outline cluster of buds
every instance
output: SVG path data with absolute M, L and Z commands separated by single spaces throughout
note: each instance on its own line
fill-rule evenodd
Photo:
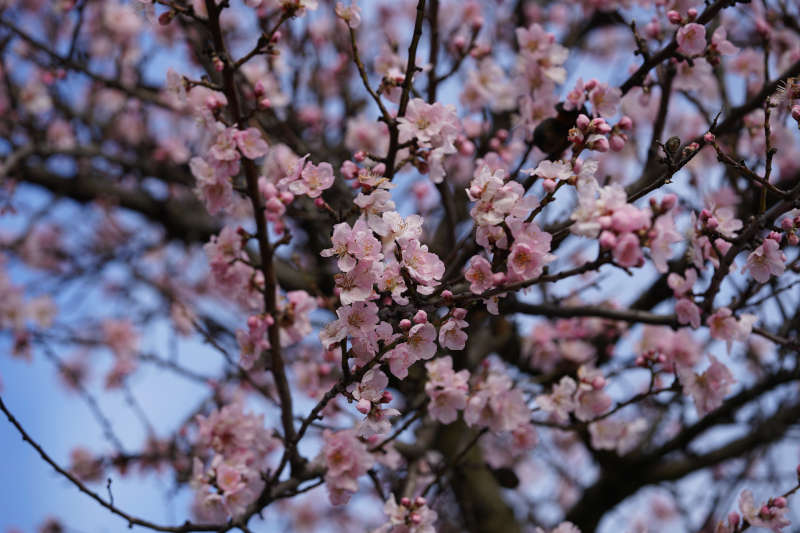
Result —
M 660 200 L 654 197 L 650 197 L 649 204 L 654 216 L 657 217 L 673 209 L 677 203 L 678 199 L 677 195 L 673 194 L 665 194 Z
M 575 127 L 571 128 L 568 134 L 569 141 L 579 148 L 585 148 L 600 152 L 606 152 L 610 149 L 617 152 L 623 149 L 628 139 L 626 132 L 632 128 L 632 120 L 624 115 L 615 126 L 609 125 L 604 118 L 598 117 L 591 119 L 586 114 L 580 114 L 576 120 Z
M 800 242 L 800 238 L 798 235 L 798 229 L 800 229 L 800 215 L 798 215 L 793 218 L 784 218 L 781 223 L 781 228 L 785 233 L 789 245 L 796 246 Z
M 650 349 L 637 356 L 634 363 L 637 367 L 646 368 L 650 368 L 657 364 L 663 365 L 667 363 L 667 355 L 655 349 Z
M 406 523 L 410 526 L 415 526 L 420 524 L 423 518 L 421 514 L 417 513 L 416 511 L 426 506 L 427 503 L 425 498 L 420 496 L 412 500 L 410 498 L 406 497 L 401 498 L 400 505 L 408 509 L 408 513 L 406 517 Z
M 576 120 L 575 126 L 569 130 L 568 137 L 569 141 L 578 147 L 583 147 L 600 152 L 607 152 L 610 148 L 610 144 L 606 135 L 612 132 L 612 127 L 601 117 L 590 119 L 584 114 L 580 114 Z
M 681 25 L 693 22 L 695 21 L 698 15 L 698 11 L 694 8 L 690 8 L 687 12 L 687 16 L 683 17 L 677 10 L 669 10 L 667 13 L 667 18 L 669 22 L 675 25 Z
M 388 390 L 384 390 L 381 397 L 375 402 L 373 402 L 366 398 L 362 398 L 358 400 L 356 407 L 358 411 L 365 415 L 370 413 L 373 409 L 373 405 L 387 404 L 391 402 L 393 398 L 392 393 Z

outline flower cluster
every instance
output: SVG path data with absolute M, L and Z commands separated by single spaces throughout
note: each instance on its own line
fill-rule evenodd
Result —
M 232 516 L 240 516 L 259 495 L 264 486 L 263 475 L 267 470 L 268 454 L 278 447 L 279 441 L 271 436 L 264 426 L 264 416 L 247 413 L 241 401 L 236 401 L 214 411 L 207 416 L 197 415 L 198 431 L 196 441 L 200 451 L 209 451 L 210 462 L 196 456 L 193 463 L 192 486 L 195 491 L 195 512 L 203 519 L 220 521 Z
M 627 202 L 627 196 L 621 185 L 614 183 L 601 188 L 594 177 L 595 166 L 588 163 L 583 164 L 586 170 L 577 181 L 578 205 L 571 216 L 575 223 L 572 227 L 573 233 L 590 237 L 599 237 L 600 246 L 611 251 L 616 264 L 623 267 L 636 267 L 644 265 L 644 257 L 642 246 L 649 246 L 654 265 L 661 272 L 666 272 L 667 268 L 666 262 L 670 257 L 672 244 L 682 239 L 675 226 L 671 211 L 676 204 L 677 198 L 673 195 L 666 195 L 660 203 L 651 202 L 651 209 L 639 208 Z
M 401 143 L 415 140 L 418 147 L 429 150 L 425 154 L 431 180 L 436 183 L 441 183 L 445 175 L 444 162 L 444 156 L 457 152 L 454 142 L 461 130 L 461 125 L 454 106 L 437 103 L 429 104 L 418 98 L 414 98 L 408 104 L 405 115 L 397 119 L 398 125 L 399 139 Z
M 389 518 L 389 522 L 372 531 L 372 533 L 435 533 L 434 524 L 438 517 L 437 513 L 428 507 L 425 498 L 419 496 L 413 500 L 403 496 L 398 504 L 393 493 L 384 505 L 384 512 Z
M 469 389 L 469 371 L 462 370 L 456 373 L 453 369 L 451 356 L 444 356 L 427 363 L 428 380 L 425 385 L 425 391 L 430 401 L 428 408 L 428 414 L 435 420 L 448 424 L 456 420 L 458 412 L 466 408 Z
M 352 493 L 358 491 L 358 478 L 364 475 L 374 463 L 374 458 L 369 452 L 365 444 L 361 441 L 353 430 L 333 431 L 326 429 L 323 433 L 323 460 L 326 467 L 325 482 L 328 489 L 330 500 L 333 505 L 342 505 L 348 502 Z

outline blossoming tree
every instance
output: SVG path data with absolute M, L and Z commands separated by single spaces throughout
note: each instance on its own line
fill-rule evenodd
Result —
M 4 0 L 0 2 L 0 205 L 0 335 L 4 368 L 33 358 L 50 360 L 74 402 L 87 402 L 106 436 L 104 443 L 75 443 L 69 458 L 55 455 L 1 392 L 0 407 L 10 425 L 51 468 L 108 512 L 109 524 L 161 531 L 290 531 L 475 532 L 707 531 L 786 530 L 797 488 L 800 346 L 800 14 L 796 3 L 783 0 L 589 0 L 554 2 L 527 0 L 410 0 L 350 3 L 308 0 Z M 113 498 L 111 481 L 139 475 L 168 477 L 195 502 L 173 524 L 138 515 Z M 147 369 L 196 386 L 197 394 L 168 400 L 184 407 L 184 420 L 166 432 L 136 400 L 147 389 Z M 121 395 L 148 431 L 142 442 L 122 442 L 110 423 L 131 415 L 102 408 Z M 5 394 L 26 385 L 5 380 Z M 41 530 L 62 531 L 52 519 Z

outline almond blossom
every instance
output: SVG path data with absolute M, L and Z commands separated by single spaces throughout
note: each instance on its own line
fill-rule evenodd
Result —
M 780 249 L 778 241 L 770 238 L 766 238 L 761 245 L 754 250 L 747 258 L 746 268 L 750 271 L 751 276 L 760 283 L 766 283 L 773 276 L 781 276 L 785 270 L 786 255 Z
M 721 363 L 713 356 L 709 355 L 712 364 L 701 374 L 697 374 L 687 367 L 677 367 L 677 374 L 683 387 L 685 394 L 690 395 L 693 399 L 699 416 L 703 416 L 719 407 L 735 382 L 732 374 L 728 367 Z

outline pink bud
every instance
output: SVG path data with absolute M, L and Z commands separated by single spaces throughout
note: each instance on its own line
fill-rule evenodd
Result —
M 623 116 L 618 122 L 617 124 L 620 128 L 624 130 L 628 130 L 632 128 L 633 127 L 633 123 L 631 118 L 627 116 Z
M 266 201 L 265 206 L 266 210 L 272 213 L 280 215 L 285 211 L 284 205 L 279 198 L 275 197 L 271 197 Z
M 258 104 L 261 109 L 268 109 L 271 107 L 271 103 L 270 99 L 265 97 L 260 100 L 259 100 Z
M 635 360 L 635 365 L 641 367 L 646 365 L 646 363 L 645 358 L 640 355 L 641 356 L 637 356 Z
M 669 210 L 673 208 L 677 203 L 677 195 L 673 194 L 667 194 L 662 198 L 661 205 L 662 210 Z
M 420 496 L 415 499 L 414 503 L 417 507 L 421 507 L 426 505 L 426 503 L 427 503 L 425 498 L 421 496 Z
M 319 208 L 323 208 L 325 206 L 325 202 L 321 197 L 317 197 L 314 201 L 315 206 Z
M 458 50 L 464 49 L 463 48 L 467 45 L 466 40 L 463 36 L 459 35 L 460 36 L 456 36 L 453 40 L 453 46 Z
M 505 273 L 500 272 L 492 274 L 493 283 L 496 287 L 500 285 L 505 281 L 506 277 Z
M 362 162 L 366 159 L 366 155 L 364 151 L 358 151 L 354 154 L 354 158 L 356 162 Z
M 712 216 L 707 219 L 706 224 L 707 227 L 712 230 L 716 229 L 719 225 L 719 224 L 718 220 L 714 217 Z
M 693 20 L 697 18 L 698 12 L 696 8 L 690 8 L 689 10 L 688 8 L 687 14 L 690 20 Z
M 264 96 L 265 92 L 265 88 L 262 81 L 260 80 L 259 80 L 255 83 L 254 88 L 254 95 L 259 99 Z
M 595 151 L 600 152 L 607 152 L 610 147 L 608 139 L 604 137 L 601 137 L 592 142 L 589 148 Z
M 793 221 L 789 218 L 783 218 L 781 222 L 781 228 L 785 231 L 789 231 L 793 229 Z
M 414 316 L 413 319 L 414 323 L 418 324 L 422 324 L 426 322 L 427 322 L 427 313 L 423 310 L 418 310 Z
M 669 21 L 673 24 L 680 24 L 681 20 L 681 16 L 680 13 L 674 10 L 671 10 L 667 12 L 667 17 Z
M 800 236 L 794 233 L 788 235 L 787 239 L 787 243 L 792 246 L 797 246 L 800 241 Z
M 576 120 L 576 126 L 582 130 L 584 130 L 588 127 L 590 123 L 590 119 L 584 114 L 580 114 Z
M 441 296 L 444 301 L 447 302 L 451 301 L 453 297 L 453 295 L 452 291 L 446 289 L 442 291 Z
M 277 43 L 282 37 L 282 33 L 278 30 L 274 32 L 271 38 L 271 42 L 273 43 Z
M 407 497 L 403 497 L 400 502 L 402 506 L 406 507 L 410 507 L 411 503 L 411 500 Z
M 601 389 L 606 385 L 606 381 L 604 377 L 602 376 L 598 376 L 594 378 L 593 379 L 591 383 L 592 387 L 596 390 L 600 390 Z
M 740 517 L 738 513 L 734 511 L 733 511 L 728 514 L 728 524 L 731 526 L 736 526 L 738 525 L 740 521 Z
M 475 144 L 468 140 L 460 144 L 458 148 L 460 154 L 466 156 L 472 156 L 475 151 Z
M 495 138 L 492 138 L 489 142 L 489 146 L 492 150 L 496 151 L 500 148 L 501 144 L 499 139 Z
M 773 231 L 771 231 L 767 237 L 769 239 L 775 240 L 776 242 L 780 242 L 782 237 L 780 233 Z
M 701 221 L 705 221 L 706 220 L 711 216 L 711 212 L 709 210 L 704 208 L 700 213 L 699 217 Z
M 782 508 L 786 507 L 787 503 L 786 499 L 784 497 L 780 496 L 773 500 L 773 505 L 778 508 Z
M 398 325 L 399 326 L 401 330 L 407 330 L 411 328 L 412 324 L 410 320 L 406 319 L 401 319 Z
M 504 129 L 499 129 L 496 134 L 497 138 L 501 140 L 501 141 L 505 141 L 508 137 L 509 133 L 508 130 Z
M 763 517 L 768 517 L 772 514 L 770 510 L 766 505 L 762 505 L 762 506 L 759 511 L 759 515 Z
M 715 141 L 715 136 L 712 132 L 707 132 L 704 136 L 703 138 L 706 143 L 714 143 Z
M 648 37 L 652 39 L 656 39 L 660 38 L 661 34 L 661 29 L 659 24 L 657 20 L 653 20 L 646 24 L 644 29 L 645 33 Z
M 796 120 L 800 121 L 800 105 L 794 105 L 791 109 L 791 115 L 794 120 Z
M 615 247 L 617 243 L 617 238 L 612 232 L 608 231 L 603 231 L 599 238 L 599 244 L 601 248 L 607 249 L 611 249 Z
M 213 61 L 213 64 L 216 71 L 220 72 L 225 69 L 224 68 L 224 63 L 220 58 L 216 57 L 215 57 Z
M 368 414 L 370 412 L 371 408 L 371 403 L 368 399 L 363 398 L 358 401 L 357 406 L 357 410 L 362 413 L 364 414 Z
M 410 517 L 410 521 L 414 524 L 420 524 L 422 520 L 421 516 L 417 513 L 411 513 L 409 519 Z
M 284 204 L 288 204 L 292 202 L 294 199 L 294 195 L 290 192 L 288 191 L 284 191 L 280 193 L 280 199 Z
M 622 136 L 618 135 L 612 135 L 609 142 L 611 150 L 617 152 L 621 151 L 625 145 L 625 140 Z
M 466 316 L 467 312 L 467 310 L 463 308 L 454 308 L 452 312 L 452 316 L 457 319 L 459 320 L 463 320 Z
M 476 199 L 480 197 L 482 193 L 482 189 L 478 186 L 476 185 L 472 185 L 469 190 L 469 194 L 471 197 Z
M 700 147 L 698 143 L 697 142 L 693 142 L 686 146 L 688 151 L 695 151 L 699 149 Z
M 380 401 L 380 403 L 389 403 L 392 401 L 393 397 L 392 393 L 390 391 L 386 390 L 385 390 L 382 395 Z
M 544 190 L 548 193 L 551 193 L 555 191 L 557 184 L 555 180 L 548 178 L 543 180 L 543 186 Z
M 591 79 L 585 83 L 584 88 L 586 91 L 590 91 L 597 87 L 598 83 L 599 83 L 597 79 L 593 78 Z

